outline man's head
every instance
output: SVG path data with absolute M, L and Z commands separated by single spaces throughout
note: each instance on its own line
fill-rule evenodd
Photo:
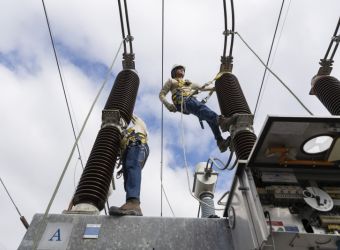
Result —
M 171 73 L 171 77 L 174 78 L 178 77 L 183 78 L 185 73 L 185 67 L 182 65 L 174 65 L 172 68 Z

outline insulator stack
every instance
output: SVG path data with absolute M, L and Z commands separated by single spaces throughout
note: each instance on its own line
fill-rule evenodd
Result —
M 88 203 L 94 205 L 100 210 L 104 208 L 108 190 L 112 176 L 114 166 L 118 155 L 120 140 L 121 142 L 121 132 L 115 127 L 110 126 L 100 129 L 88 160 L 82 175 L 73 199 L 73 204 L 75 205 L 81 203 Z
M 328 110 L 332 115 L 340 115 L 340 81 L 335 78 L 331 76 L 327 75 L 322 75 L 324 76 L 320 76 L 314 81 L 313 91 L 318 98 L 321 102 Z
M 130 121 L 132 116 L 135 103 L 139 85 L 139 78 L 137 74 L 134 70 L 123 70 L 118 74 L 114 85 L 105 106 L 105 109 L 116 109 L 120 111 L 121 117 L 125 120 L 128 125 Z
M 255 143 L 256 139 L 256 135 L 252 132 L 248 130 L 243 130 L 236 133 L 233 139 L 233 145 L 235 150 L 236 156 L 237 154 L 238 159 L 243 160 L 247 160 Z
M 221 112 L 225 117 L 230 117 L 235 114 L 239 113 L 240 114 L 251 114 L 251 112 L 237 78 L 233 74 L 229 73 L 224 73 L 220 78 L 216 80 L 215 85 L 216 92 Z
M 256 140 L 256 136 L 253 132 L 252 123 L 252 115 L 238 80 L 234 74 L 230 73 L 224 73 L 220 78 L 216 80 L 215 85 L 216 92 L 221 112 L 224 117 L 228 118 L 233 120 L 227 128 L 222 128 L 222 132 L 227 130 L 230 132 L 232 139 L 232 144 L 234 148 L 237 158 L 241 160 L 247 160 L 250 153 Z
M 101 210 L 103 209 L 106 201 L 108 192 L 114 169 L 114 166 L 118 156 L 122 137 L 123 124 L 129 124 L 131 119 L 137 95 L 139 84 L 139 78 L 137 74 L 134 70 L 127 69 L 122 71 L 118 74 L 112 89 L 105 106 L 103 113 L 103 120 L 102 127 L 99 132 L 84 170 L 74 196 L 73 199 L 73 205 L 83 204 L 90 204 Z M 107 119 L 106 115 L 118 114 L 118 118 L 111 119 Z M 121 122 L 122 118 L 125 122 Z

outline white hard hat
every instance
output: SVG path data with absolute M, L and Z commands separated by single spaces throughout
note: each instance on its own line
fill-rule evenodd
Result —
M 175 71 L 179 68 L 183 68 L 185 72 L 185 66 L 184 66 L 180 64 L 176 64 L 172 67 L 171 72 L 171 77 L 174 78 L 175 78 L 175 74 L 176 72 Z

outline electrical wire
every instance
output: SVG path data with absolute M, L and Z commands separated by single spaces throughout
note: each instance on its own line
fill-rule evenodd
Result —
M 53 49 L 54 55 L 58 70 L 60 79 L 67 108 L 69 117 L 71 124 L 74 137 L 75 140 L 76 138 L 76 134 L 74 125 L 70 109 L 69 103 L 67 97 L 63 79 L 62 76 L 58 58 L 57 55 L 53 38 L 50 25 L 46 8 L 44 1 L 45 0 L 42 0 L 43 7 L 47 25 L 48 27 L 50 38 Z M 84 169 L 84 164 L 83 166 L 82 158 L 80 152 L 79 146 L 78 144 L 76 145 L 78 153 L 82 168 Z
M 121 28 L 122 36 L 124 47 L 124 54 L 128 53 L 127 52 L 126 48 L 125 33 L 123 19 L 123 17 L 121 5 L 121 1 L 119 0 L 118 1 L 119 12 L 120 20 Z
M 278 49 L 282 34 L 287 18 L 288 14 L 291 4 L 291 0 L 289 0 L 288 7 L 287 7 L 283 23 L 281 27 L 280 31 L 276 44 L 275 50 L 269 67 L 271 68 L 273 65 L 276 55 Z M 262 93 L 260 97 L 259 104 L 260 106 L 261 100 L 265 91 L 266 85 L 268 81 L 268 75 L 266 75 L 266 77 Z M 254 121 L 256 118 L 257 117 L 254 117 Z
M 233 0 L 230 0 L 231 5 L 232 19 L 231 40 L 230 46 L 229 57 L 232 57 L 233 46 L 234 42 L 234 38 L 235 22 L 235 18 L 234 7 Z
M 224 17 L 224 27 L 225 25 L 224 31 L 225 29 L 224 33 L 225 31 L 224 36 L 225 36 L 224 41 L 223 56 L 224 58 L 226 54 L 227 42 L 227 26 L 228 28 L 227 23 L 227 15 L 226 0 L 223 0 Z
M 207 203 L 200 199 L 194 196 L 191 191 L 191 187 L 189 175 L 189 168 L 187 162 L 185 145 L 184 132 L 183 109 L 183 103 L 184 101 L 183 94 L 182 92 L 181 109 L 181 140 L 183 155 L 185 167 L 187 179 L 188 189 L 191 196 L 202 204 L 204 204 L 209 207 L 217 211 L 224 211 L 224 209 L 222 209 L 216 208 Z
M 0 180 L 7 194 L 15 208 L 20 217 L 20 219 L 25 227 L 27 230 L 29 226 L 29 225 L 25 218 L 20 212 L 12 197 L 9 192 L 6 186 L 1 177 L 0 176 Z
M 171 205 L 168 198 L 163 184 L 162 185 L 162 189 L 164 193 L 166 200 L 170 209 L 172 213 L 173 217 L 175 217 L 175 215 Z
M 283 0 L 280 8 L 279 15 L 277 20 L 275 29 L 271 44 L 270 49 L 267 60 L 265 69 L 263 74 L 262 81 L 260 87 L 259 93 L 258 94 L 256 103 L 255 108 L 253 113 L 254 117 L 255 117 L 257 109 L 259 102 L 259 101 L 263 86 L 267 71 L 267 67 L 269 63 L 273 47 L 277 31 L 280 21 L 283 8 L 285 0 Z
M 122 40 L 114 58 L 112 63 L 100 88 L 92 104 L 83 124 L 74 144 L 68 158 L 61 175 L 58 181 L 54 191 L 50 200 L 47 207 L 42 219 L 37 228 L 33 243 L 33 249 L 37 250 L 38 237 L 40 236 L 48 214 L 52 204 L 58 191 L 62 181 L 70 162 L 74 152 L 77 144 L 82 134 L 90 116 L 98 99 L 108 80 L 111 74 L 112 69 L 118 56 L 118 54 L 122 46 L 124 40 Z
M 327 58 L 331 48 L 335 40 L 333 40 L 337 37 L 337 33 L 339 29 L 340 23 L 340 18 L 339 18 L 335 31 L 333 35 L 333 37 L 330 43 L 323 60 L 326 61 L 327 61 Z M 332 54 L 329 60 L 332 61 L 339 44 L 339 41 L 338 41 L 335 46 L 333 50 Z
M 160 215 L 162 218 L 163 204 L 163 194 L 162 190 L 163 184 L 163 160 L 164 136 L 164 104 L 162 104 L 161 107 L 161 153 L 160 172 L 161 190 L 160 194 L 161 192 L 161 211 Z M 161 36 L 162 41 L 161 58 L 162 61 L 161 66 L 161 83 L 163 89 L 164 82 L 163 84 L 164 78 L 164 0 L 162 0 L 162 32 Z
M 129 41 L 130 48 L 130 52 L 131 54 L 133 53 L 132 42 L 131 38 L 132 38 L 130 30 L 130 28 L 128 14 L 128 10 L 126 0 L 124 0 L 125 15 L 127 28 Z
M 234 32 L 235 34 L 239 36 L 239 37 L 246 46 L 257 58 L 261 63 L 262 65 L 266 67 L 271 74 L 285 87 L 288 91 L 309 114 L 313 116 L 314 115 L 302 102 L 292 91 L 275 73 L 267 66 L 266 65 L 263 61 L 258 55 L 249 45 L 242 37 L 238 32 Z

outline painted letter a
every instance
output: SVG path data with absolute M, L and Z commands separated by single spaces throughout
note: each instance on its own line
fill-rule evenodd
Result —
M 49 240 L 50 241 L 61 241 L 61 237 L 60 228 L 57 229 L 57 230 Z

